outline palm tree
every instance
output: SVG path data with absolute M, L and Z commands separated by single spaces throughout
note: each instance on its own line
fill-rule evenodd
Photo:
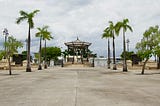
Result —
M 28 46 L 28 48 L 27 51 L 28 49 L 27 54 L 27 65 L 26 72 L 31 72 L 30 57 L 30 45 L 31 39 L 30 34 L 31 36 L 30 31 L 33 27 L 34 29 L 34 24 L 33 19 L 35 15 L 39 12 L 39 10 L 35 10 L 32 12 L 28 13 L 24 11 L 21 11 L 19 12 L 21 16 L 18 18 L 17 17 L 16 23 L 19 24 L 23 21 L 26 20 L 27 20 L 28 26 L 29 24 L 28 29 L 28 44 L 27 42 Z
M 38 30 L 37 34 L 36 32 L 36 37 L 39 37 L 40 39 L 39 52 L 39 65 L 38 70 L 42 70 L 41 61 L 41 53 L 42 43 L 42 39 L 46 38 L 48 35 L 49 34 L 51 33 L 47 31 L 48 26 L 45 26 L 41 28 L 37 28 Z
M 105 32 L 102 37 L 108 38 L 112 38 L 113 40 L 113 70 L 116 70 L 117 69 L 115 59 L 115 36 L 114 35 L 115 31 L 115 27 L 112 21 L 109 21 L 109 26 L 105 29 L 104 33 Z M 108 66 L 109 64 L 110 58 L 110 54 L 109 52 L 108 54 L 109 58 L 108 59 Z M 108 42 L 108 46 L 111 45 L 109 43 L 109 39 Z M 110 52 L 110 47 L 108 47 L 108 50 Z
M 128 29 L 132 32 L 133 31 L 131 27 L 131 26 L 128 25 L 129 21 L 128 19 L 125 19 L 121 22 L 117 22 L 117 24 L 115 26 L 116 32 L 118 36 L 121 29 L 123 29 L 123 50 L 124 54 L 123 59 L 123 71 L 125 72 L 129 71 L 127 69 L 126 54 L 126 50 L 125 39 L 125 33 L 127 30 Z
M 46 58 L 47 60 L 46 55 L 46 40 L 50 40 L 54 38 L 51 36 L 51 32 L 49 32 L 46 28 L 45 33 L 43 36 L 43 39 L 45 42 L 44 57 L 45 62 L 44 67 L 46 70 L 47 66 L 47 61 Z
M 112 21 L 109 21 L 109 25 L 110 23 L 109 27 L 110 31 L 109 29 L 111 35 L 109 36 L 112 36 L 113 42 L 113 70 L 117 70 L 115 58 L 115 35 L 114 37 L 115 30 L 115 26 Z
M 104 31 L 103 36 L 102 34 L 102 38 L 104 38 L 108 39 L 108 59 L 107 63 L 108 65 L 108 69 L 110 69 L 110 61 L 111 63 L 110 56 L 110 39 L 109 41 L 110 37 L 112 37 L 110 32 L 110 28 L 108 26 Z

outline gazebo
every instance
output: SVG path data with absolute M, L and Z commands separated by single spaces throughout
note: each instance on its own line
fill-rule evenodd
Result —
M 81 42 L 77 36 L 77 40 L 69 42 L 63 43 L 67 46 L 68 50 L 67 48 L 69 54 L 69 51 L 71 56 L 72 54 L 72 59 L 68 59 L 67 62 L 70 62 L 71 60 L 72 64 L 77 63 L 82 63 L 83 65 L 83 60 L 84 54 L 87 54 L 87 62 L 88 60 L 88 48 L 91 44 L 92 43 L 82 41 Z

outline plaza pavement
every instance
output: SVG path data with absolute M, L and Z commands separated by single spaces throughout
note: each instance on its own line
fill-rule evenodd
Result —
M 40 71 L 36 70 L 32 72 L 26 72 L 23 70 L 12 71 L 14 75 L 9 76 L 7 71 L 0 71 L 0 106 L 160 106 L 160 70 L 147 71 L 147 74 L 143 75 L 139 75 L 140 71 L 135 71 L 133 70 L 126 73 L 122 72 L 120 68 L 118 71 L 109 70 L 105 67 L 101 68 L 82 68 L 78 67 L 74 68 L 65 68 L 57 67 L 55 68 L 48 68 L 50 69 Z

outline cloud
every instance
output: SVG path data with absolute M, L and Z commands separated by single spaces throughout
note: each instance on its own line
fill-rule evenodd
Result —
M 32 46 L 31 51 L 38 51 L 38 40 L 39 39 L 35 38 L 36 28 L 45 25 L 49 25 L 54 38 L 53 40 L 48 42 L 48 46 L 57 46 L 65 48 L 64 42 L 72 41 L 76 40 L 77 36 L 81 39 L 80 40 L 91 42 L 92 44 L 90 48 L 92 50 L 99 55 L 107 56 L 107 42 L 105 39 L 101 39 L 101 35 L 103 31 L 108 25 L 108 21 L 112 20 L 115 23 L 122 20 L 122 19 L 127 18 L 130 20 L 130 24 L 133 28 L 133 33 L 128 31 L 125 37 L 130 39 L 130 50 L 135 50 L 136 41 L 137 43 L 142 37 L 143 32 L 150 26 L 156 25 L 160 22 L 159 18 L 160 18 L 159 10 L 160 12 L 160 0 L 133 0 L 135 1 L 124 0 L 67 0 L 16 0 L 16 2 L 12 0 L 0 0 L 0 8 L 1 12 L 0 19 L 1 24 L 0 25 L 0 30 L 3 30 L 3 28 L 8 28 L 10 34 L 14 36 L 19 40 L 24 41 L 27 37 L 28 30 L 28 26 L 27 22 L 24 22 L 19 25 L 15 24 L 16 18 L 19 17 L 19 11 L 22 10 L 29 12 L 39 8 L 40 12 L 34 17 L 35 29 L 31 30 L 32 40 Z M 116 39 L 116 50 L 117 52 L 116 54 L 118 57 L 122 50 L 122 35 L 119 35 Z M 0 45 L 3 41 L 3 36 L 1 36 Z

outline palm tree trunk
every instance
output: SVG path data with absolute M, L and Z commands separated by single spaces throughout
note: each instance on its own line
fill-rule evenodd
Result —
M 12 75 L 11 69 L 11 65 L 10 58 L 9 56 L 8 58 L 9 70 L 9 75 Z
M 30 34 L 30 25 L 29 25 L 28 38 L 28 45 L 27 58 L 27 65 L 26 72 L 31 72 L 30 57 L 30 39 L 31 41 Z
M 41 38 L 40 36 L 40 40 L 39 53 L 39 65 L 38 70 L 42 70 L 41 61 Z
M 110 42 L 108 37 L 108 62 L 107 60 L 108 65 L 108 69 L 110 69 Z
M 45 62 L 44 68 L 47 69 L 47 64 L 46 51 L 46 39 L 45 41 L 45 45 L 44 54 L 45 60 L 44 58 Z
M 123 72 L 127 72 L 128 71 L 127 68 L 126 55 L 126 50 L 125 37 L 125 31 L 123 27 L 123 47 L 124 51 L 123 49 L 124 54 L 123 59 L 124 57 L 123 62 Z
M 115 38 L 113 34 L 113 70 L 117 70 L 115 58 L 115 40 L 114 42 Z
M 149 59 L 150 58 L 146 59 L 143 65 L 141 74 L 144 74 L 145 67 L 147 62 Z

